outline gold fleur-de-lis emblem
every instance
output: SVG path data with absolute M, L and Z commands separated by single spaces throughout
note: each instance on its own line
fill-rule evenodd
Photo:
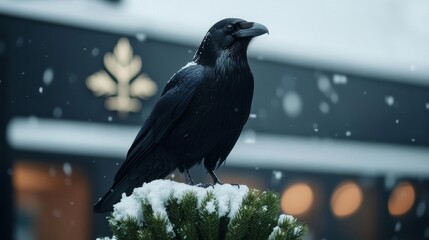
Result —
M 151 80 L 147 74 L 140 74 L 142 63 L 141 59 L 138 55 L 133 55 L 133 50 L 127 38 L 120 38 L 112 53 L 106 53 L 104 56 L 104 64 L 107 71 L 101 70 L 93 74 L 87 78 L 86 83 L 87 87 L 97 96 L 107 96 L 105 103 L 105 108 L 111 111 L 117 111 L 119 116 L 123 118 L 127 116 L 129 112 L 138 112 L 141 108 L 141 101 L 136 98 L 146 99 L 156 94 L 157 90 L 157 86 L 155 82 Z

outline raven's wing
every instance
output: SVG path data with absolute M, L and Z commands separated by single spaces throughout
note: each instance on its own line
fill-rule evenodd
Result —
M 94 205 L 94 212 L 105 212 L 113 210 L 113 205 L 119 201 L 123 192 L 130 194 L 135 187 L 142 184 L 145 181 L 150 181 L 168 173 L 172 170 L 171 167 L 167 167 L 152 154 L 152 150 L 161 139 L 166 136 L 166 133 L 175 126 L 178 119 L 182 116 L 196 92 L 203 78 L 204 67 L 198 65 L 194 65 L 182 69 L 172 77 L 166 86 L 164 91 L 150 115 L 139 132 L 128 152 L 126 160 L 122 165 L 115 176 L 114 183 L 110 190 Z
M 144 156 L 150 152 L 152 148 L 156 145 L 175 124 L 177 119 L 182 115 L 195 93 L 199 85 L 203 78 L 204 68 L 199 65 L 192 65 L 182 69 L 173 76 L 167 84 L 160 98 L 156 104 L 152 112 L 140 130 L 128 152 L 126 160 L 122 165 L 115 176 L 115 183 L 127 175 L 127 174 L 137 161 L 145 161 Z

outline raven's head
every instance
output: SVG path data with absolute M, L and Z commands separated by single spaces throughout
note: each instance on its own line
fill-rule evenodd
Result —
M 217 58 L 222 52 L 227 51 L 233 55 L 246 58 L 246 51 L 249 43 L 252 38 L 263 34 L 268 33 L 268 29 L 262 24 L 252 22 L 248 22 L 242 19 L 234 18 L 229 18 L 219 21 L 210 28 L 199 47 L 194 57 L 193 61 L 199 64 L 206 65 L 211 65 L 215 64 Z

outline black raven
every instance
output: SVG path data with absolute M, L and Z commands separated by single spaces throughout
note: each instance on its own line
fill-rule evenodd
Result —
M 140 130 L 128 152 L 126 159 L 115 176 L 113 186 L 94 206 L 94 212 L 105 212 L 112 211 L 113 205 L 120 200 L 122 193 L 131 194 L 133 189 L 147 182 L 165 177 L 177 168 L 185 175 L 188 184 L 195 184 L 187 171 L 194 165 L 203 161 L 205 167 L 215 183 L 221 183 L 214 172 L 215 168 L 220 166 L 226 159 L 236 142 L 249 116 L 252 101 L 254 84 L 253 77 L 247 61 L 247 48 L 252 38 L 269 32 L 264 25 L 234 18 L 227 18 L 218 22 L 210 28 L 196 52 L 192 61 L 172 76 L 150 115 Z

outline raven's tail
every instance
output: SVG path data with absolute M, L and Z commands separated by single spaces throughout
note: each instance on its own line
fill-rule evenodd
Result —
M 129 160 L 121 166 L 122 172 L 120 169 L 115 177 L 114 183 L 110 190 L 99 200 L 95 204 L 93 208 L 95 213 L 113 212 L 113 205 L 120 201 L 123 193 L 129 196 L 136 187 L 141 187 L 144 182 L 149 182 L 158 179 L 163 179 L 177 167 L 176 160 L 172 161 L 172 158 L 162 151 L 160 151 L 155 153 L 147 155 L 140 154 L 135 156 L 138 159 L 145 159 L 143 160 L 130 162 L 128 165 L 125 165 Z
M 123 178 L 116 184 L 100 199 L 95 203 L 93 207 L 93 211 L 96 213 L 100 213 L 111 212 L 113 211 L 113 205 L 119 202 L 121 198 L 123 193 L 126 193 L 126 195 L 130 195 L 132 193 L 133 189 L 139 185 L 139 182 L 133 182 L 135 183 L 129 182 L 127 178 Z
M 132 193 L 134 189 L 141 186 L 145 182 L 149 182 L 156 179 L 162 179 L 172 172 L 176 168 L 172 168 L 167 168 L 160 171 L 147 171 L 145 177 L 141 179 L 129 179 L 128 176 L 124 177 L 114 184 L 108 192 L 100 199 L 94 204 L 93 209 L 94 213 L 98 213 L 113 212 L 113 205 L 117 203 L 121 200 L 123 192 L 128 196 Z

